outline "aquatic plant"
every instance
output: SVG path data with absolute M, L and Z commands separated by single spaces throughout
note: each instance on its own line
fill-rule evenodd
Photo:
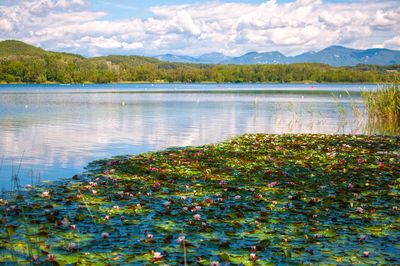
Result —
M 395 133 L 400 133 L 400 84 L 394 84 L 392 85 L 386 85 L 379 88 L 375 91 L 362 91 L 361 94 L 366 107 L 370 122 L 373 126 L 373 128 L 377 128 L 383 130 Z
M 356 264 L 399 265 L 399 244 L 400 234 L 399 215 L 400 137 L 327 135 L 271 135 L 257 134 L 240 136 L 218 144 L 184 148 L 97 161 L 90 165 L 89 177 L 81 177 L 41 186 L 34 186 L 20 193 L 25 199 L 22 203 L 15 198 L 0 199 L 0 263 L 26 264 L 31 263 L 75 264 L 146 265 L 154 263 L 176 265 L 229 265 L 310 264 Z M 32 252 L 28 252 L 26 243 L 27 239 L 35 245 Z M 95 182 L 97 194 L 92 194 L 91 190 Z M 24 221 L 33 229 L 26 232 Z M 42 197 L 42 193 L 47 191 L 51 197 Z M 20 211 L 23 206 L 24 216 Z

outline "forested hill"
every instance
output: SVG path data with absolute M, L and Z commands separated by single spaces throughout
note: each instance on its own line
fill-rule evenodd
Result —
M 135 56 L 108 56 L 89 58 L 85 58 L 79 55 L 46 51 L 19 41 L 2 41 L 0 45 L 0 83 L 43 83 L 47 82 L 66 83 L 85 83 L 136 82 L 302 82 L 306 81 L 323 82 L 392 82 L 400 79 L 400 65 L 385 66 L 367 65 L 358 65 L 354 67 L 332 67 L 327 65 L 314 63 L 279 64 L 271 65 L 266 64 L 246 65 L 217 65 L 174 63 L 164 62 L 154 58 Z

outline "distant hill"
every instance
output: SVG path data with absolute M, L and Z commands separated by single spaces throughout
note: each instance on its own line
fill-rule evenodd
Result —
M 184 63 L 205 64 L 217 64 L 229 59 L 232 58 L 224 55 L 224 54 L 216 52 L 212 52 L 214 53 L 210 53 L 204 54 L 198 57 L 180 55 L 167 54 L 155 56 L 153 57 L 162 61 L 167 62 Z
M 125 62 L 131 65 L 136 65 L 142 63 L 155 63 L 160 61 L 167 62 L 201 64 L 237 64 L 241 65 L 258 64 L 281 64 L 304 63 L 320 63 L 335 66 L 377 65 L 389 66 L 388 65 L 400 64 L 400 51 L 385 49 L 370 49 L 364 50 L 352 49 L 340 46 L 331 46 L 317 52 L 308 52 L 295 56 L 286 56 L 278 51 L 268 52 L 250 52 L 238 57 L 230 57 L 218 52 L 204 54 L 197 57 L 181 55 L 166 54 L 151 57 L 135 56 L 123 56 L 117 55 L 88 58 L 92 61 L 98 61 L 105 60 L 117 63 Z M 74 54 L 54 52 L 46 51 L 40 48 L 15 40 L 0 41 L 0 57 L 11 56 L 34 56 L 55 55 L 64 57 L 83 58 L 82 56 Z
M 189 56 L 184 56 L 169 54 L 166 54 L 162 55 L 154 56 L 154 58 L 158 59 L 158 60 L 166 62 L 185 63 L 202 63 L 197 58 Z
M 396 51 L 387 49 L 374 49 L 360 50 L 347 48 L 340 46 L 332 46 L 317 52 L 310 52 L 299 55 L 291 58 L 290 63 L 315 62 L 327 64 L 334 66 L 354 66 L 360 64 L 368 64 L 387 65 L 400 64 L 400 51 Z
M 0 56 L 5 57 L 3 56 L 22 55 L 42 55 L 46 53 L 43 49 L 30 45 L 20 41 L 12 40 L 8 40 L 0 42 Z
M 222 62 L 231 58 L 221 53 L 215 52 L 211 53 L 204 54 L 202 55 L 197 58 L 200 62 L 204 63 L 215 64 Z
M 19 56 L 37 56 L 41 57 L 46 56 L 54 56 L 68 58 L 84 58 L 80 55 L 74 54 L 61 52 L 57 52 L 47 51 L 29 44 L 25 43 L 21 41 L 13 40 L 6 40 L 0 42 L 0 57 Z
M 113 64 L 125 64 L 131 66 L 135 66 L 147 63 L 161 63 L 160 60 L 154 58 L 141 56 L 127 56 L 115 55 L 111 55 L 109 56 L 105 56 L 89 58 L 88 57 L 87 61 L 92 62 L 98 62 L 105 61 L 110 62 Z
M 284 64 L 288 63 L 288 59 L 286 56 L 279 52 L 271 52 L 261 53 L 255 52 L 251 52 L 246 54 L 239 57 L 235 57 L 227 59 L 219 63 L 226 64 Z
M 362 50 L 352 49 L 340 46 L 332 46 L 317 52 L 308 52 L 295 56 L 286 56 L 277 51 L 260 53 L 258 52 L 250 52 L 238 57 L 229 57 L 222 54 L 218 53 L 218 57 L 208 57 L 208 54 L 197 57 L 183 56 L 172 55 L 172 54 L 157 56 L 160 61 L 175 62 L 196 63 L 211 64 L 279 64 L 302 63 L 318 63 L 327 64 L 333 66 L 355 66 L 361 64 L 366 64 L 387 65 L 400 64 L 400 51 L 385 49 L 372 49 Z
M 288 57 L 278 52 L 269 52 L 263 53 L 251 52 L 239 57 L 229 57 L 219 53 L 209 53 L 198 57 L 167 55 L 156 57 L 114 55 L 86 58 L 80 55 L 48 51 L 19 41 L 1 41 L 0 46 L 0 83 L 99 83 L 122 82 L 263 82 L 367 82 L 385 83 L 400 80 L 400 64 L 387 66 L 377 64 L 387 64 L 399 62 L 398 52 L 385 49 L 355 50 L 337 46 L 333 46 L 316 53 L 311 52 L 292 57 Z M 336 65 L 358 65 L 354 66 L 336 67 L 327 65 Z M 303 61 L 318 62 L 320 63 L 303 63 Z M 175 62 L 164 62 L 159 60 L 173 61 Z

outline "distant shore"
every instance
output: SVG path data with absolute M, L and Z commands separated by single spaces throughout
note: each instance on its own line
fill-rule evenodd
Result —
M 285 82 L 205 82 L 207 81 L 201 82 L 176 82 L 154 81 L 155 82 L 147 81 L 125 81 L 121 82 L 99 83 L 86 82 L 84 83 L 62 83 L 52 82 L 34 83 L 18 82 L 14 82 L 10 83 L 0 82 L 0 85 L 110 85 L 114 84 L 118 85 L 131 84 L 308 84 L 312 85 L 321 84 L 369 84 L 378 85 L 393 84 L 393 82 L 385 82 L 387 83 L 379 82 L 317 82 L 313 81 Z

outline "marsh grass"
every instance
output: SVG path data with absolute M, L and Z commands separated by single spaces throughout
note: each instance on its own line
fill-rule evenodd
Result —
M 400 84 L 396 83 L 398 84 L 386 85 L 379 88 L 375 91 L 362 91 L 361 95 L 367 110 L 369 121 L 378 128 L 384 129 L 387 131 L 395 133 L 400 131 Z

